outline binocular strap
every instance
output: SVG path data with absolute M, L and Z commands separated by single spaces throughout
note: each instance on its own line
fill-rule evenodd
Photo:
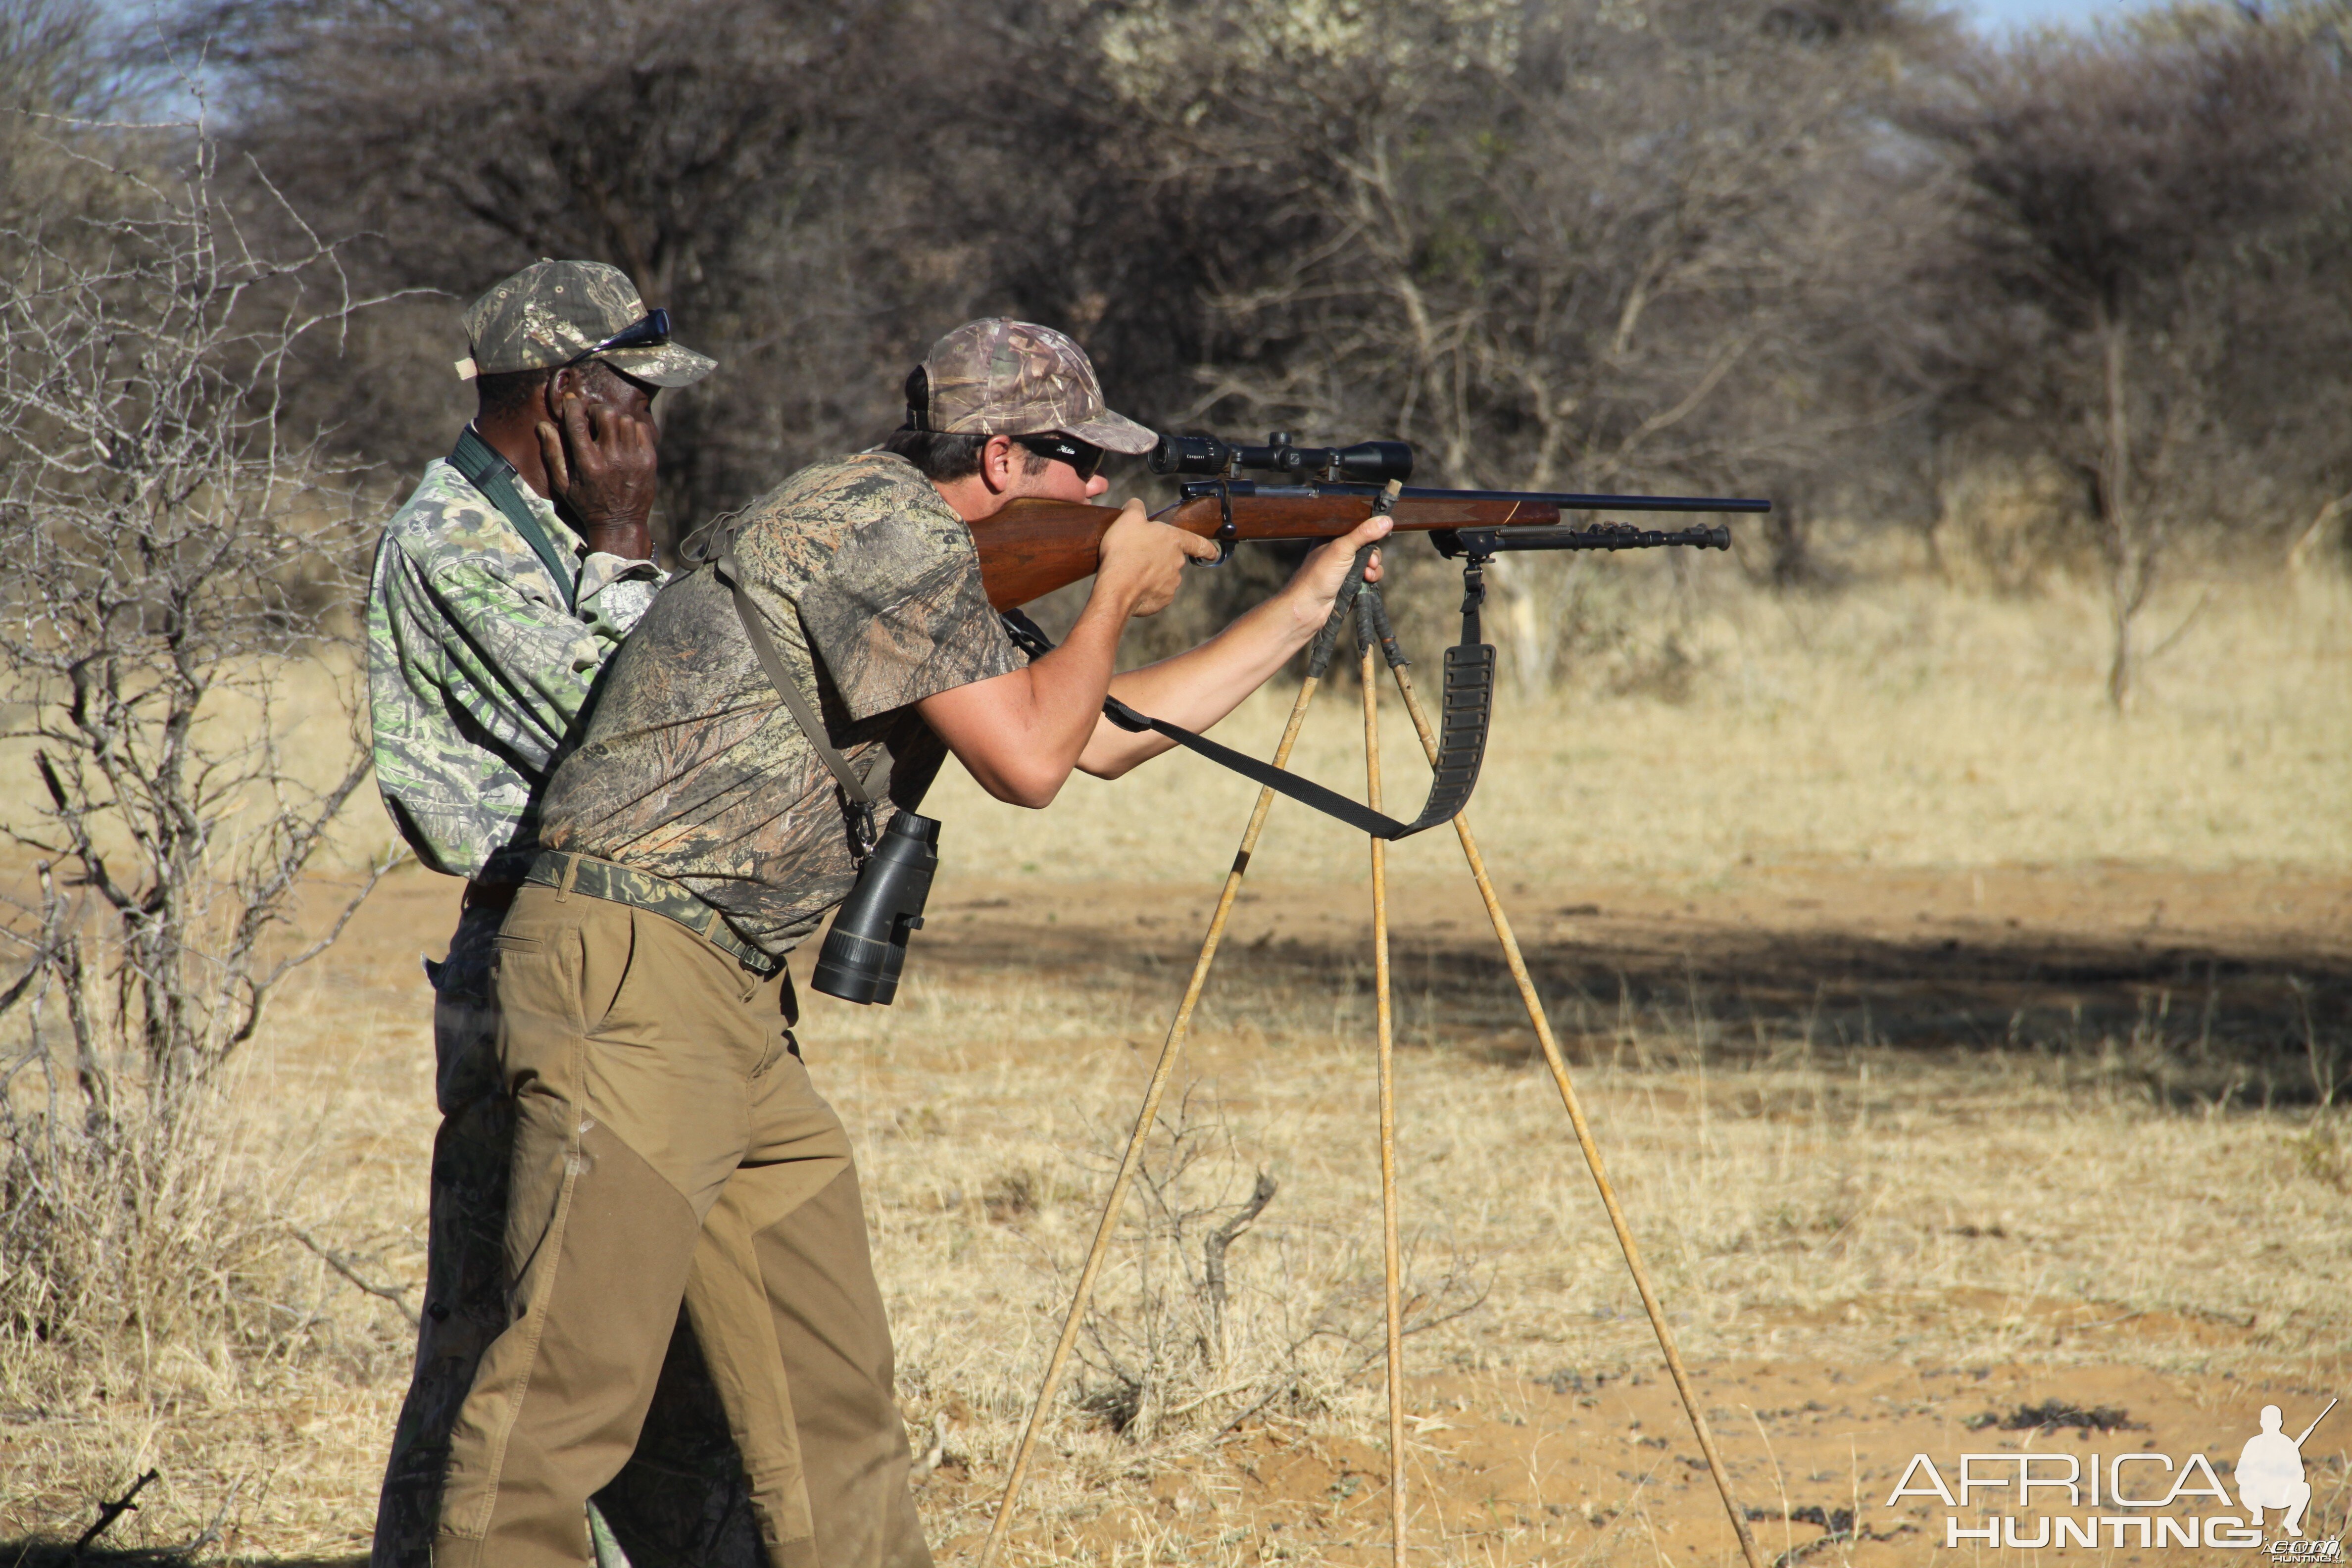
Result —
M 470 423 L 465 428 L 447 460 L 456 470 L 494 504 L 526 542 L 554 580 L 566 610 L 576 612 L 576 566 L 570 566 L 532 514 L 519 488 L 519 479 L 510 463 L 485 442 Z

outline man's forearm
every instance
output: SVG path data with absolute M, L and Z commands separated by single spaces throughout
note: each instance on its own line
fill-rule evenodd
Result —
M 1052 800 L 1093 736 L 1110 680 L 1118 639 L 1136 605 L 1132 590 L 1098 586 L 1062 646 L 1021 669 L 923 699 L 916 708 L 990 795 L 1013 804 L 1039 808 Z
M 1111 679 L 1108 692 L 1141 711 L 1194 731 L 1206 730 L 1233 710 L 1311 639 L 1323 622 L 1296 593 L 1286 591 L 1255 606 L 1210 640 L 1186 652 Z M 1131 733 L 1101 719 L 1079 756 L 1077 765 L 1091 774 L 1112 779 L 1175 744 L 1154 732 Z
M 1214 552 L 1207 542 L 1148 519 L 1139 501 L 1130 501 L 1103 537 L 1095 586 L 1076 626 L 1062 647 L 1019 670 L 934 694 L 915 703 L 917 710 L 988 793 L 1011 804 L 1040 808 L 1053 799 L 1094 735 L 1115 662 L 1118 638 L 1130 617 L 1157 613 L 1174 597 L 1185 560 Z
M 1097 592 L 1091 595 L 1076 626 L 1060 646 L 1028 667 L 1037 731 L 1034 742 L 1066 772 L 1076 763 L 1099 724 L 1103 700 L 1113 688 L 1118 644 L 1130 616 L 1129 600 L 1117 593 Z

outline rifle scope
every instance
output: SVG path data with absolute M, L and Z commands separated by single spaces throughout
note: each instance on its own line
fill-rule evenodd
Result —
M 1414 464 L 1411 445 L 1398 441 L 1366 441 L 1344 447 L 1310 447 L 1296 446 L 1290 432 L 1272 432 L 1265 446 L 1235 445 L 1210 436 L 1161 436 L 1149 459 L 1150 468 L 1157 475 L 1189 475 L 1232 478 L 1245 470 L 1274 472 L 1325 481 L 1379 485 L 1409 479 Z
M 826 935 L 811 983 L 815 990 L 855 1003 L 889 1005 L 895 998 L 910 932 L 922 927 L 922 914 L 938 861 L 939 821 L 903 809 L 896 813 L 869 857 Z

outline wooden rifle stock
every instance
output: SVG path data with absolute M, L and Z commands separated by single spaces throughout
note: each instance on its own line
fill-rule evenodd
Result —
M 1013 608 L 1084 578 L 1096 571 L 1101 538 L 1119 512 L 1109 507 L 1024 497 L 971 527 L 979 552 L 984 585 L 994 608 Z M 1233 541 L 1320 540 L 1343 536 L 1370 517 L 1375 490 L 1361 494 L 1265 495 L 1199 496 L 1156 513 L 1156 520 L 1203 537 L 1218 537 L 1230 505 Z M 1561 506 L 1539 497 L 1501 498 L 1478 492 L 1416 495 L 1409 489 L 1391 509 L 1399 531 L 1559 523 Z

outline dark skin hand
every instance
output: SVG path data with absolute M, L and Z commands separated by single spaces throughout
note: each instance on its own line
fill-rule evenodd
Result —
M 556 372 L 533 404 L 499 418 L 478 417 L 477 428 L 486 442 L 513 465 L 522 480 L 555 504 L 560 514 L 591 549 L 633 560 L 648 559 L 654 554 L 649 518 L 655 498 L 658 431 L 651 414 L 656 388 L 598 362 Z

